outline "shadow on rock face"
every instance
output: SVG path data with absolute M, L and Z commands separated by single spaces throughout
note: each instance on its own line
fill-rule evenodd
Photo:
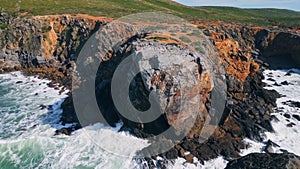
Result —
M 259 58 L 263 60 L 264 62 L 268 63 L 271 69 L 283 69 L 300 68 L 300 38 L 299 34 L 292 33 L 288 32 L 273 32 L 265 29 L 260 31 L 254 36 L 255 38 L 255 43 L 256 47 L 260 50 L 262 55 Z

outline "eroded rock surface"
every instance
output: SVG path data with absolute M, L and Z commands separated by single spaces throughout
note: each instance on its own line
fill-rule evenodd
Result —
M 260 168 L 269 169 L 277 168 L 284 169 L 296 169 L 300 168 L 300 157 L 293 154 L 288 153 L 282 154 L 269 154 L 253 153 L 241 158 L 236 160 L 230 161 L 226 167 L 226 169 L 262 169 Z
M 184 139 L 169 151 L 160 155 L 169 158 L 183 157 L 189 161 L 196 156 L 200 161 L 212 159 L 221 155 L 228 159 L 238 158 L 240 149 L 245 148 L 244 138 L 261 141 L 264 131 L 272 131 L 270 114 L 279 95 L 274 91 L 263 90 L 262 71 L 264 67 L 277 65 L 270 62 L 277 57 L 299 65 L 299 34 L 291 31 L 272 30 L 220 23 L 196 23 L 191 32 L 184 33 L 182 26 L 171 28 L 182 33 L 172 34 L 165 31 L 148 34 L 137 29 L 131 29 L 125 25 L 116 25 L 107 30 L 107 36 L 100 37 L 103 45 L 98 57 L 85 60 L 89 63 L 103 61 L 97 70 L 96 89 L 97 101 L 107 123 L 112 126 L 121 119 L 124 123 L 123 130 L 128 130 L 137 136 L 146 138 L 160 133 L 172 125 L 178 129 L 182 125 L 176 126 L 175 120 L 179 118 L 182 122 L 190 117 L 197 117 L 195 124 Z M 92 17 L 84 15 L 73 15 L 43 16 L 28 18 L 14 18 L 2 13 L 0 19 L 8 27 L 0 31 L 0 68 L 1 72 L 16 70 L 21 70 L 30 75 L 38 75 L 42 78 L 46 77 L 62 84 L 71 89 L 71 75 L 76 67 L 75 63 L 83 46 L 94 32 L 113 20 L 106 18 Z M 110 83 L 114 72 L 123 59 L 133 54 L 137 54 L 142 53 L 145 57 L 140 66 L 149 65 L 147 58 L 148 53 L 166 56 L 165 58 L 157 58 L 155 68 L 144 71 L 144 78 L 137 76 L 131 84 L 131 100 L 139 110 L 145 110 L 149 104 L 143 100 L 148 96 L 150 91 L 157 91 L 160 96 L 160 104 L 168 108 L 158 120 L 151 124 L 127 121 L 116 109 L 112 100 Z M 198 141 L 203 127 L 205 117 L 209 117 L 212 90 L 226 93 L 227 100 L 224 112 L 216 112 L 223 114 L 213 135 L 203 143 Z M 200 110 L 187 116 L 177 116 L 176 102 L 178 98 L 198 98 L 200 103 L 192 107 Z M 69 123 L 78 122 L 73 103 L 72 95 L 63 102 L 62 123 Z M 185 78 L 193 79 L 187 85 L 193 89 L 188 92 L 183 92 L 177 89 L 176 85 L 181 81 L 186 82 Z M 286 159 L 287 155 L 274 155 L 275 158 Z M 65 129 L 68 133 L 82 126 L 79 125 L 71 129 Z M 222 78 L 213 79 L 212 74 L 220 74 Z M 85 95 L 85 105 L 90 102 L 89 95 Z M 177 67 L 171 64 L 167 58 L 171 58 L 176 63 Z M 262 155 L 265 159 L 273 155 Z M 255 160 L 260 158 L 247 158 L 247 160 Z M 194 43 L 194 35 L 199 39 Z M 191 45 L 196 51 L 186 47 Z M 72 79 L 80 83 L 82 79 Z M 188 156 L 184 152 L 191 152 Z M 285 64 L 289 67 L 295 65 Z M 173 79 L 178 75 L 179 79 Z

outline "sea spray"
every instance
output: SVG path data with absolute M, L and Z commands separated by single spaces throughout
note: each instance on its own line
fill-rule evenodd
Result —
M 57 129 L 69 126 L 73 124 L 61 125 L 59 121 L 62 111 L 60 108 L 62 101 L 67 97 L 66 92 L 60 94 L 59 91 L 47 86 L 48 80 L 42 80 L 35 77 L 25 77 L 19 72 L 12 72 L 14 73 L 0 75 L 0 113 L 1 117 L 0 126 L 0 165 L 2 169 L 22 168 L 26 169 L 31 168 L 58 168 L 56 169 L 68 168 L 133 168 L 132 159 L 136 151 L 140 150 L 148 145 L 147 141 L 132 136 L 125 132 L 118 132 L 122 124 L 118 124 L 116 128 L 107 127 L 100 124 L 95 124 L 76 131 L 70 136 L 60 135 L 54 136 Z M 98 142 L 96 143 L 87 137 L 92 134 L 96 135 Z M 121 151 L 127 155 L 126 157 L 118 155 L 117 151 Z M 110 150 L 116 150 L 113 152 L 105 151 L 108 146 Z

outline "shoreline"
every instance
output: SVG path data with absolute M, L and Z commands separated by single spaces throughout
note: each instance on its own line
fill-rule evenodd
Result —
M 264 140 L 259 134 L 263 131 L 272 131 L 271 121 L 272 119 L 271 113 L 274 106 L 276 106 L 276 97 L 279 97 L 277 92 L 264 89 L 262 69 L 265 67 L 277 67 L 279 63 L 270 63 L 268 59 L 279 61 L 283 59 L 288 59 L 292 61 L 293 57 L 296 57 L 300 49 L 294 41 L 299 40 L 300 36 L 293 32 L 274 30 L 270 30 L 263 28 L 256 28 L 240 26 L 228 24 L 220 25 L 213 23 L 196 23 L 199 29 L 196 36 L 202 36 L 202 32 L 206 35 L 202 37 L 208 42 L 204 42 L 205 50 L 208 50 L 205 56 L 212 57 L 208 54 L 211 54 L 216 50 L 222 66 L 226 69 L 225 75 L 228 88 L 226 92 L 228 97 L 225 114 L 221 121 L 220 125 L 215 132 L 212 138 L 203 144 L 197 143 L 193 137 L 187 138 L 169 152 L 164 153 L 163 156 L 174 157 L 180 157 L 192 162 L 194 157 L 197 157 L 201 163 L 210 159 L 213 159 L 221 155 L 230 160 L 239 158 L 239 151 L 246 147 L 243 141 L 245 137 L 254 140 Z M 8 30 L 12 33 L 23 38 L 23 42 L 6 39 L 8 45 L 3 48 L 7 64 L 10 60 L 19 59 L 21 67 L 14 67 L 28 75 L 34 75 L 42 78 L 48 78 L 54 82 L 49 84 L 49 87 L 58 88 L 54 84 L 58 82 L 62 85 L 71 90 L 71 76 L 74 66 L 76 58 L 84 44 L 94 32 L 107 23 L 105 20 L 91 20 L 88 18 L 72 18 L 72 16 L 66 17 L 61 16 L 61 20 L 56 20 L 49 16 L 48 20 L 29 20 L 29 25 L 34 27 L 35 32 L 32 41 L 41 46 L 37 50 L 29 48 L 26 44 L 31 43 L 26 41 L 28 34 L 32 28 L 23 27 L 26 31 L 20 34 L 14 30 Z M 76 122 L 76 115 L 74 109 L 70 92 L 62 105 L 63 112 L 62 119 L 63 123 Z M 143 125 L 127 123 L 129 129 L 137 129 L 134 135 L 144 134 L 146 130 L 136 127 Z M 121 57 L 121 55 L 112 55 L 120 51 L 112 51 L 107 59 L 107 63 L 120 63 L 112 59 Z M 70 134 L 81 127 L 77 126 L 73 129 L 69 129 L 57 131 L 57 134 Z M 19 18 L 14 20 L 13 26 L 17 27 L 26 22 Z M 279 58 L 273 56 L 281 54 L 287 54 L 292 57 L 285 58 L 285 55 Z M 22 48 L 12 45 L 20 43 L 25 44 Z M 49 24 L 52 25 L 50 30 L 44 30 Z M 110 30 L 120 34 L 118 28 Z M 278 47 L 285 50 L 272 51 Z M 197 133 L 199 129 L 196 127 L 193 132 Z M 209 42 L 213 44 L 211 52 L 210 47 Z M 33 57 L 32 53 L 40 53 Z M 130 46 L 131 42 L 123 43 Z M 190 152 L 190 155 L 185 155 L 185 152 Z M 126 52 L 131 52 L 130 47 Z M 291 48 L 284 48 L 288 45 Z M 28 60 L 31 56 L 33 60 Z M 205 155 L 200 153 L 205 151 Z M 102 77 L 108 79 L 111 77 Z

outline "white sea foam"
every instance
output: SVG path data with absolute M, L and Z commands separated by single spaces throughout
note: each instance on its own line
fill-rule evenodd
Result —
M 292 69 L 293 73 L 289 76 L 286 75 L 289 70 L 278 70 L 274 71 L 268 70 L 264 72 L 266 78 L 265 82 L 269 85 L 266 89 L 274 89 L 283 96 L 277 99 L 276 104 L 277 102 L 277 108 L 273 114 L 280 121 L 272 121 L 272 125 L 276 133 L 266 133 L 267 139 L 271 140 L 280 146 L 280 147 L 275 150 L 275 152 L 280 152 L 279 148 L 280 149 L 284 149 L 295 154 L 300 155 L 299 139 L 300 135 L 300 121 L 291 116 L 296 115 L 300 116 L 300 109 L 294 106 L 288 105 L 284 102 L 293 101 L 300 102 L 300 70 L 296 69 Z M 280 83 L 287 81 L 289 85 L 283 85 Z M 286 126 L 291 123 L 294 123 L 293 127 L 288 127 Z M 281 86 L 274 85 L 275 82 L 271 81 L 273 79 Z M 290 118 L 287 118 L 283 115 L 290 116 Z
M 252 153 L 262 153 L 263 151 L 263 147 L 266 145 L 264 144 L 263 143 L 254 141 L 247 138 L 243 140 L 245 141 L 244 142 L 249 145 L 249 148 L 245 149 L 242 149 L 240 153 L 241 156 L 245 156 Z
M 271 123 L 273 127 L 275 132 L 265 132 L 266 137 L 264 141 L 270 140 L 275 143 L 281 147 L 273 147 L 273 151 L 276 153 L 282 153 L 282 149 L 300 155 L 299 139 L 300 133 L 300 121 L 293 117 L 293 115 L 300 115 L 300 109 L 292 105 L 288 105 L 284 102 L 293 101 L 300 102 L 300 70 L 296 69 L 292 69 L 290 70 L 265 70 L 264 73 L 265 78 L 264 81 L 267 85 L 265 88 L 269 90 L 275 90 L 283 96 L 276 100 L 277 107 L 274 109 L 274 113 L 271 113 L 279 120 L 273 120 Z M 263 148 L 265 144 L 245 139 L 245 140 L 251 147 L 247 149 L 242 150 L 241 155 L 246 155 L 255 152 L 262 152 Z M 289 127 L 286 125 L 293 123 L 293 127 Z M 290 116 L 289 119 L 283 115 Z M 290 71 L 290 76 L 286 73 Z M 284 85 L 287 81 L 288 85 Z M 282 82 L 286 82 L 282 84 Z
M 265 79 L 264 81 L 267 85 L 266 89 L 272 90 L 276 90 L 283 97 L 277 99 L 277 108 L 275 108 L 273 114 L 279 121 L 274 120 L 271 122 L 275 132 L 271 133 L 269 132 L 265 133 L 266 137 L 264 142 L 270 140 L 279 145 L 281 147 L 273 147 L 274 153 L 282 153 L 281 149 L 300 155 L 299 139 L 300 133 L 300 121 L 299 121 L 291 116 L 295 114 L 300 116 L 300 110 L 299 108 L 284 104 L 284 102 L 290 101 L 296 101 L 300 102 L 300 70 L 296 69 L 292 69 L 292 72 L 290 76 L 286 75 L 289 70 L 265 70 L 264 73 Z M 228 162 L 221 157 L 207 162 L 203 166 L 196 160 L 195 164 L 191 164 L 187 163 L 183 158 L 178 158 L 172 166 L 175 169 L 180 168 L 205 168 L 209 169 L 214 168 L 218 169 L 225 168 Z M 247 138 L 244 140 L 249 146 L 249 148 L 241 150 L 240 156 L 244 156 L 252 153 L 262 153 L 263 149 L 266 145 L 262 142 L 257 142 Z M 291 123 L 296 124 L 292 127 L 288 127 L 286 126 Z M 292 117 L 288 119 L 283 114 L 288 114 Z M 280 83 L 287 81 L 289 85 L 283 85 Z M 275 85 L 275 81 L 278 85 Z
M 194 157 L 194 163 L 187 163 L 185 159 L 181 158 L 176 159 L 174 163 L 174 164 L 169 165 L 169 168 L 176 169 L 220 169 L 225 168 L 228 162 L 228 161 L 223 158 L 224 157 L 219 157 L 215 159 L 209 161 L 205 161 L 204 164 L 204 165 L 200 163 L 196 157 Z
M 147 141 L 132 136 L 124 132 L 117 132 L 121 125 L 120 123 L 116 128 L 105 127 L 101 124 L 97 124 L 79 130 L 73 133 L 72 136 L 54 136 L 55 130 L 59 128 L 66 127 L 58 123 L 61 112 L 60 106 L 64 98 L 67 98 L 66 93 L 59 94 L 59 91 L 47 87 L 48 80 L 42 80 L 32 77 L 25 77 L 19 72 L 8 74 L 0 75 L 0 84 L 1 90 L 6 92 L 0 98 L 0 111 L 1 115 L 0 124 L 0 164 L 2 169 L 14 167 L 19 168 L 126 168 L 139 167 L 132 159 L 137 151 L 148 145 Z M 263 73 L 266 77 L 267 89 L 273 89 L 286 96 L 277 99 L 278 108 L 283 111 L 274 113 L 280 122 L 272 121 L 275 133 L 266 133 L 266 140 L 270 139 L 281 147 L 274 150 L 279 153 L 281 149 L 285 149 L 296 154 L 300 155 L 300 148 L 297 146 L 300 128 L 300 122 L 294 118 L 287 119 L 283 114 L 296 114 L 300 115 L 299 109 L 282 103 L 291 100 L 296 101 L 300 101 L 300 71 L 295 69 L 291 76 L 285 76 L 286 71 L 282 70 L 273 71 L 267 70 Z M 228 162 L 221 157 L 207 162 L 203 165 L 194 157 L 194 164 L 187 163 L 184 159 L 180 158 L 176 159 L 174 163 L 168 167 L 176 169 L 188 168 L 213 169 L 225 168 Z M 258 143 L 248 139 L 244 140 L 252 146 L 248 149 L 242 150 L 241 155 L 245 155 L 255 152 L 262 152 L 263 143 Z M 267 78 L 272 78 L 279 84 L 284 81 L 288 81 L 289 85 L 276 86 L 274 81 Z M 40 105 L 53 105 L 51 110 L 45 109 L 41 110 Z M 294 123 L 294 127 L 286 127 L 290 123 Z M 92 135 L 96 136 L 91 139 L 88 137 Z M 19 81 L 23 82 L 16 84 Z
M 55 130 L 66 126 L 59 124 L 59 118 L 62 112 L 60 108 L 63 99 L 67 97 L 66 93 L 59 94 L 59 91 L 47 87 L 48 80 L 42 80 L 32 77 L 25 77 L 19 72 L 16 72 L 8 74 L 0 75 L 0 87 L 1 91 L 0 100 L 0 113 L 1 117 L 0 122 L 0 169 L 21 168 L 55 168 L 59 169 L 72 168 L 105 168 L 109 169 L 122 168 L 131 168 L 132 162 L 132 158 L 138 150 L 142 149 L 148 145 L 147 141 L 132 136 L 124 132 L 116 132 L 120 129 L 121 123 L 116 128 L 106 127 L 98 123 L 92 126 L 86 127 L 75 132 L 70 136 L 54 136 Z M 40 105 L 53 105 L 49 110 L 45 109 L 41 109 Z M 93 135 L 93 139 L 89 138 Z

